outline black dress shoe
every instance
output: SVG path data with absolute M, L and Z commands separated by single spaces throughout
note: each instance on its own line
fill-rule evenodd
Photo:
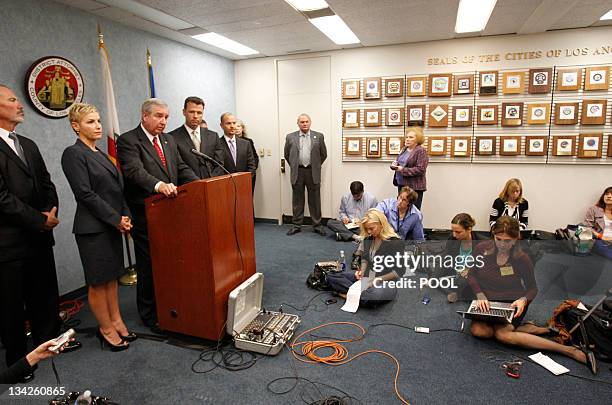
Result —
M 131 332 L 127 335 L 125 336 L 119 335 L 122 340 L 126 342 L 132 342 L 136 340 L 137 340 L 138 336 L 133 332 Z
M 81 348 L 82 347 L 82 343 L 78 341 L 74 340 L 72 341 L 70 341 L 63 346 L 62 352 L 66 353 L 75 351 Z
M 315 228 L 314 227 L 314 232 L 321 235 L 322 236 L 326 236 L 326 232 L 324 228 L 320 226 Z
M 301 231 L 301 228 L 299 227 L 293 226 L 287 233 L 287 235 L 293 235 Z
M 163 335 L 165 334 L 164 332 L 161 328 L 159 324 L 160 323 L 156 323 L 148 328 L 152 331 L 152 333 L 159 335 Z
M 32 381 L 35 377 L 34 373 L 32 372 L 30 373 L 25 375 L 18 381 L 21 383 L 28 383 Z

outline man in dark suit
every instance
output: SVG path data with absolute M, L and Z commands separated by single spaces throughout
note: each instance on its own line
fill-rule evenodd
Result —
M 155 299 L 155 294 L 151 264 L 144 199 L 157 193 L 163 194 L 167 197 L 174 197 L 178 194 L 176 184 L 180 185 L 199 179 L 183 161 L 173 137 L 163 133 L 169 113 L 167 104 L 161 100 L 152 98 L 145 101 L 142 106 L 141 124 L 134 129 L 120 136 L 117 143 L 118 158 L 124 175 L 125 194 L 128 205 L 132 214 L 133 228 L 131 232 L 134 242 L 138 276 L 137 291 L 137 305 L 140 316 L 144 324 L 158 332 L 158 326 Z
M 218 143 L 219 135 L 215 132 L 201 127 L 205 104 L 201 98 L 192 96 L 185 99 L 183 113 L 185 120 L 184 124 L 170 132 L 177 144 L 182 159 L 195 173 L 201 179 L 203 179 L 223 174 L 222 170 L 211 162 L 195 155 L 190 150 L 195 149 L 219 161 L 222 159 L 222 152 L 220 144 Z
M 320 193 L 321 167 L 327 156 L 326 147 L 323 134 L 315 131 L 310 131 L 311 119 L 307 114 L 299 114 L 297 121 L 300 130 L 287 135 L 284 150 L 284 158 L 289 164 L 291 171 L 290 176 L 293 194 L 292 193 L 293 226 L 286 234 L 292 235 L 300 231 L 303 223 L 305 191 L 306 187 L 308 194 L 308 204 L 314 231 L 325 237 L 326 232 L 321 224 L 321 204 Z
M 251 146 L 247 140 L 235 136 L 236 126 L 237 121 L 235 116 L 230 113 L 224 113 L 221 117 L 221 121 L 220 125 L 224 132 L 224 136 L 219 139 L 220 146 L 222 150 L 222 162 L 224 166 L 230 173 L 243 172 L 250 172 L 252 177 L 257 168 Z
M 27 340 L 24 322 L 29 318 L 34 344 L 38 345 L 58 335 L 60 327 L 58 304 L 58 286 L 53 252 L 54 238 L 51 230 L 59 224 L 57 217 L 58 196 L 37 145 L 33 141 L 14 132 L 16 126 L 24 121 L 23 107 L 12 90 L 0 83 L 0 327 L 1 339 L 6 351 L 6 364 L 12 365 L 27 354 Z

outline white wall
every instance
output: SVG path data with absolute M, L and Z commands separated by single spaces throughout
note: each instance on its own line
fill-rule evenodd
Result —
M 262 157 L 255 199 L 256 216 L 260 218 L 279 218 L 281 214 L 280 161 L 283 147 L 279 124 L 278 88 L 277 61 L 306 59 L 314 56 L 329 55 L 331 59 L 331 100 L 320 101 L 331 105 L 331 133 L 325 133 L 329 156 L 326 163 L 330 185 L 321 189 L 331 190 L 331 198 L 324 198 L 323 217 L 335 217 L 341 195 L 348 191 L 348 184 L 355 179 L 362 180 L 369 191 L 382 198 L 396 195 L 387 162 L 342 162 L 342 143 L 340 82 L 344 78 L 447 72 L 460 72 L 474 70 L 543 67 L 557 65 L 612 64 L 612 53 L 593 55 L 594 49 L 602 47 L 612 48 L 612 27 L 601 27 L 522 36 L 505 36 L 463 39 L 346 50 L 288 57 L 238 61 L 235 66 L 236 106 L 238 115 L 246 122 L 257 147 L 271 150 L 271 156 Z M 530 201 L 530 228 L 552 230 L 564 225 L 581 221 L 588 206 L 592 205 L 605 187 L 612 184 L 612 167 L 591 165 L 430 163 L 427 174 L 428 190 L 425 194 L 423 208 L 425 227 L 447 227 L 451 218 L 458 212 L 469 212 L 476 218 L 479 230 L 486 228 L 490 206 L 508 178 L 517 177 L 523 181 L 525 197 Z M 507 52 L 543 51 L 541 58 L 511 61 L 503 60 Z M 465 55 L 478 55 L 501 54 L 500 61 L 481 62 L 477 56 L 473 63 L 461 63 Z M 458 63 L 449 65 L 428 65 L 428 59 L 435 57 L 441 58 L 458 56 Z M 588 48 L 587 55 L 566 56 L 565 49 Z M 547 50 L 561 50 L 560 56 L 546 57 Z M 317 130 L 317 122 L 313 121 L 313 129 Z

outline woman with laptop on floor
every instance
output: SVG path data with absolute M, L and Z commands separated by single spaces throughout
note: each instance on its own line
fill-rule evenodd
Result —
M 473 267 L 469 270 L 468 281 L 477 298 L 476 303 L 479 310 L 485 312 L 490 310 L 492 301 L 511 303 L 510 307 L 516 309 L 512 323 L 492 323 L 473 320 L 471 326 L 471 332 L 473 336 L 481 338 L 494 338 L 502 343 L 527 348 L 557 352 L 589 366 L 595 374 L 594 354 L 589 351 L 585 353 L 576 347 L 563 345 L 538 336 L 549 333 L 550 329 L 527 323 L 522 325 L 528 307 L 538 293 L 532 261 L 519 245 L 520 227 L 517 220 L 508 216 L 502 216 L 495 221 L 491 229 L 493 240 L 480 243 L 474 247 L 473 256 L 482 255 L 484 264 L 482 267 Z

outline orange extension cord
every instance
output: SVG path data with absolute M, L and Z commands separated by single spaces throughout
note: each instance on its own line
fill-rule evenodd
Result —
M 298 335 L 289 346 L 295 358 L 300 361 L 307 363 L 323 363 L 332 366 L 338 366 L 346 364 L 368 353 L 376 353 L 384 355 L 392 359 L 396 365 L 396 371 L 394 381 L 395 394 L 403 404 L 410 405 L 408 401 L 402 397 L 397 387 L 397 383 L 400 372 L 400 364 L 396 357 L 386 351 L 372 349 L 361 352 L 349 358 L 348 350 L 340 343 L 348 343 L 358 341 L 364 338 L 366 331 L 361 325 L 351 322 L 330 322 L 307 330 Z M 348 325 L 356 327 L 360 330 L 360 335 L 353 338 L 349 338 L 342 340 L 337 340 L 329 341 L 325 340 L 305 341 L 298 341 L 305 335 L 313 331 L 326 327 L 331 325 Z M 334 352 L 327 356 L 322 357 L 317 354 L 317 350 L 331 348 Z M 296 348 L 301 347 L 301 354 L 296 352 Z

